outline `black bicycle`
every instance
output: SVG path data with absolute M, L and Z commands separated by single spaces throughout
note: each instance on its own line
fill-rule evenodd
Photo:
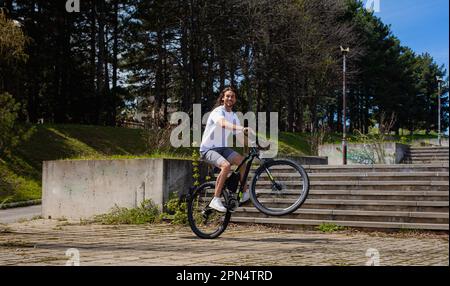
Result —
M 282 216 L 296 211 L 306 200 L 309 190 L 309 179 L 307 174 L 303 167 L 292 160 L 282 159 L 260 159 L 260 150 L 268 149 L 257 145 L 257 147 L 251 147 L 248 154 L 243 161 L 230 175 L 227 179 L 224 185 L 221 196 L 222 202 L 227 209 L 226 213 L 219 212 L 209 207 L 209 204 L 214 197 L 215 187 L 215 182 L 207 182 L 197 187 L 190 190 L 187 197 L 188 207 L 188 218 L 191 229 L 198 237 L 208 239 L 216 238 L 224 232 L 227 227 L 232 215 L 240 205 L 239 201 L 243 193 L 244 185 L 247 181 L 255 157 L 260 162 L 259 167 L 254 170 L 252 181 L 249 187 L 251 203 L 261 212 L 270 216 Z M 243 182 L 240 182 L 240 169 L 247 163 Z

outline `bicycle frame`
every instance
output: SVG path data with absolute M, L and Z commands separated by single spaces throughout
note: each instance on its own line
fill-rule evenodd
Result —
M 243 177 L 240 181 L 239 188 L 237 192 L 239 196 L 242 192 L 243 194 L 244 187 L 244 183 L 247 182 L 248 176 L 250 172 L 250 169 L 254 159 L 257 158 L 261 161 L 261 159 L 259 156 L 259 152 L 258 148 L 254 147 L 251 147 L 249 153 L 244 159 L 241 163 L 233 172 L 234 173 L 238 175 L 240 175 L 240 171 L 244 164 L 247 164 L 245 172 Z M 273 183 L 274 179 L 272 175 L 269 170 L 266 169 L 266 172 Z
M 250 151 L 248 154 L 235 170 L 232 171 L 232 172 L 240 177 L 240 171 L 243 167 L 245 163 L 246 165 L 246 169 L 243 178 L 239 180 L 239 186 L 237 190 L 235 191 L 228 191 L 225 184 L 222 190 L 222 191 L 225 197 L 226 202 L 228 203 L 229 198 L 230 194 L 236 194 L 239 199 L 242 193 L 243 195 L 244 189 L 244 183 L 246 183 L 247 182 L 251 167 L 252 164 L 254 159 L 257 158 L 261 161 L 261 159 L 259 156 L 259 149 L 256 147 L 250 147 Z M 268 169 L 265 170 L 271 182 L 276 184 L 272 175 Z M 261 165 L 264 164 L 263 162 Z

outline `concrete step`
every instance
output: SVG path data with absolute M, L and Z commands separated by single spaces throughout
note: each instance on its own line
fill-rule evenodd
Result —
M 422 157 L 404 157 L 403 160 L 408 160 L 414 162 L 416 162 L 416 164 L 420 163 L 424 163 L 443 162 L 447 162 L 449 161 L 449 157 L 439 157 L 426 156 Z
M 310 190 L 308 197 L 310 199 L 322 199 L 363 200 L 389 200 L 412 201 L 449 201 L 449 193 L 440 191 L 399 191 L 377 190 L 364 191 L 360 190 Z
M 416 154 L 412 154 L 410 155 L 406 154 L 404 158 L 415 159 L 423 160 L 424 159 L 430 159 L 437 160 L 448 161 L 449 157 L 449 155 L 440 155 L 442 154 L 436 155 L 431 155 Z
M 447 147 L 425 147 L 421 148 L 419 147 L 411 147 L 406 151 L 415 152 L 448 152 L 449 150 L 449 148 Z
M 449 156 L 449 154 L 426 154 L 418 153 L 416 154 L 405 154 L 404 156 L 405 158 L 420 159 L 427 159 L 425 158 L 433 159 L 437 159 L 448 160 Z
M 436 162 L 448 162 L 448 158 L 447 160 L 439 159 L 427 158 L 429 159 L 423 158 L 425 159 L 407 159 L 407 158 L 402 161 L 407 162 L 409 162 L 413 164 L 424 164 Z
M 429 212 L 413 212 L 391 211 L 382 211 L 338 210 L 316 209 L 303 209 L 301 208 L 293 213 L 283 216 L 284 219 L 296 219 L 319 220 L 357 221 L 367 221 L 390 222 L 413 223 L 417 223 L 448 224 L 449 220 L 449 213 Z M 234 214 L 235 216 L 242 217 L 246 217 L 263 218 L 268 216 L 260 212 L 256 208 L 250 207 L 238 208 Z
M 357 181 L 347 180 L 345 181 L 310 181 L 310 189 L 317 190 L 390 190 L 421 191 L 449 191 L 449 181 Z M 284 181 L 283 184 L 289 189 L 301 187 L 301 182 L 295 181 Z M 261 181 L 257 180 L 257 188 L 266 189 L 271 189 L 271 181 Z
M 396 211 L 419 212 L 449 212 L 449 207 L 448 192 L 419 192 L 397 191 L 376 191 L 374 195 L 367 192 L 355 191 L 347 191 L 335 190 L 319 191 L 311 190 L 301 209 L 331 209 L 354 210 L 379 211 Z M 266 206 L 275 207 L 277 208 L 291 206 L 300 194 L 292 191 L 291 195 L 283 195 L 282 197 L 274 196 L 268 196 L 269 190 L 258 190 L 257 195 L 260 202 Z M 243 206 L 253 206 L 251 202 Z M 404 197 L 401 193 L 405 193 Z M 213 192 L 211 191 L 211 197 Z
M 308 198 L 317 198 L 340 199 L 375 199 L 379 200 L 383 199 L 392 200 L 413 200 L 424 201 L 422 200 L 431 201 L 448 201 L 449 193 L 441 191 L 401 191 L 379 190 L 317 190 L 313 189 L 309 191 Z M 299 195 L 301 189 L 294 189 L 284 190 L 280 192 L 267 189 L 257 188 L 256 191 L 258 197 L 268 197 L 287 198 L 296 199 Z
M 449 201 L 416 201 L 394 200 L 377 200 L 373 199 L 369 200 L 365 199 L 364 200 L 348 199 L 350 200 L 342 199 L 318 199 L 308 198 L 301 207 L 303 209 L 330 209 L 353 210 L 380 211 L 396 211 L 419 212 L 449 212 Z M 265 205 L 273 207 L 285 207 L 292 204 L 293 201 L 288 199 L 279 199 L 276 204 L 273 200 L 265 200 L 261 199 L 260 201 Z
M 448 151 L 448 146 L 421 146 L 423 147 L 415 146 L 411 146 L 410 149 L 419 150 L 437 150 L 442 149 L 440 150 L 445 150 L 447 149 Z
M 365 165 L 361 164 L 359 165 L 302 165 L 305 169 L 307 168 L 313 170 L 319 170 L 336 169 L 340 168 L 341 169 L 347 169 L 350 171 L 353 169 L 359 169 L 359 168 L 375 170 L 384 169 L 393 170 L 406 168 L 400 164 L 383 164 Z M 449 168 L 448 164 L 435 163 L 435 164 L 420 165 L 414 166 L 408 166 L 411 168 L 429 168 L 444 167 Z M 260 162 L 254 162 L 252 168 L 256 168 L 260 166 Z M 286 167 L 280 166 L 272 166 L 272 168 L 278 168 L 282 169 Z M 291 167 L 288 168 L 292 169 Z
M 447 163 L 447 165 L 449 161 L 447 160 L 421 160 L 415 159 L 417 160 L 405 160 L 403 161 L 412 164 L 422 164 L 439 163 Z
M 413 229 L 432 230 L 436 230 L 449 231 L 449 224 L 438 224 L 416 223 L 381 222 L 359 221 L 348 221 L 326 220 L 309 220 L 295 219 L 273 218 L 264 218 L 244 217 L 232 216 L 231 219 L 232 222 L 259 224 L 278 225 L 292 227 L 317 226 L 323 223 L 331 223 L 347 227 L 370 229 Z
M 404 165 L 400 164 L 394 165 L 349 165 L 345 166 L 339 165 L 334 166 L 330 165 L 309 165 L 303 166 L 308 173 L 321 173 L 330 172 L 334 173 L 339 172 L 339 173 L 348 172 L 362 172 L 366 173 L 371 172 L 431 172 L 449 172 L 449 162 L 436 162 L 438 163 L 422 164 L 412 164 Z
M 426 155 L 433 156 L 449 156 L 449 152 L 447 151 L 408 151 L 410 152 L 405 152 L 406 155 L 417 156 L 428 156 Z
M 399 172 L 395 173 L 389 172 L 358 172 L 352 173 L 348 172 L 338 173 L 326 172 L 328 173 L 314 173 L 308 174 L 311 181 L 334 181 L 338 180 L 341 181 L 345 180 L 364 181 L 395 180 L 399 181 L 424 180 L 449 181 L 449 172 Z M 285 180 L 300 178 L 298 174 L 287 172 L 272 172 L 271 173 L 276 179 Z M 267 173 L 262 173 L 259 180 L 269 180 Z
M 419 201 L 442 202 L 449 202 L 449 193 L 440 191 L 400 191 L 378 190 L 310 190 L 308 196 L 308 200 L 353 200 L 360 201 L 358 200 L 391 201 Z M 283 191 L 280 196 L 278 192 L 274 194 L 272 190 L 268 189 L 258 189 L 256 191 L 258 198 L 285 200 L 290 203 L 291 203 L 298 198 L 300 194 L 300 190 L 293 190 Z M 209 192 L 212 197 L 214 191 L 212 190 Z
M 305 225 L 317 225 L 324 222 L 330 222 L 347 226 L 366 228 L 385 228 L 389 229 L 410 228 L 448 230 L 449 218 L 449 161 L 443 161 L 441 155 L 435 159 L 420 155 L 416 156 L 411 155 L 405 159 L 415 164 L 395 165 L 350 165 L 344 166 L 310 165 L 303 166 L 308 173 L 310 180 L 310 193 L 302 207 L 294 213 L 281 218 L 267 217 L 255 209 L 251 203 L 237 210 L 231 219 L 252 223 L 256 222 L 274 224 L 282 224 L 290 228 Z M 265 205 L 274 208 L 282 208 L 291 205 L 297 198 L 302 183 L 291 169 L 278 166 L 271 169 L 273 176 L 282 179 L 287 188 L 280 197 L 271 190 L 271 184 L 266 174 L 262 174 L 257 183 L 257 193 L 261 202 Z M 432 163 L 417 163 L 423 161 L 428 160 Z
M 405 153 L 405 154 L 416 155 L 443 155 L 445 156 L 449 154 L 449 152 L 448 150 L 444 151 L 417 151 L 411 150 L 406 152 Z
M 449 160 L 449 156 L 447 154 L 446 156 L 442 155 L 408 155 L 403 158 L 406 158 L 412 160 L 438 160 L 447 161 Z
M 449 155 L 429 155 L 415 154 L 413 155 L 405 155 L 405 157 L 403 158 L 422 160 L 428 160 L 426 159 L 433 160 L 437 160 L 448 161 L 449 159 Z
M 406 157 L 413 159 L 422 159 L 426 158 L 433 159 L 444 159 L 449 157 L 449 155 L 447 154 L 406 154 Z
M 409 151 L 448 151 L 449 149 L 450 148 L 446 146 L 443 146 L 439 147 L 411 147 L 410 146 Z

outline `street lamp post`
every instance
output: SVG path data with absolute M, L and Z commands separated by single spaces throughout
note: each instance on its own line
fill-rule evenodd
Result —
M 441 77 L 437 76 L 436 78 L 438 83 L 438 145 L 441 146 L 441 85 L 442 81 L 443 81 Z
M 343 165 L 347 165 L 347 151 L 346 132 L 346 57 L 349 52 L 350 52 L 350 48 L 348 47 L 344 49 L 341 45 L 340 49 L 343 56 L 343 112 L 343 132 L 342 145 L 343 161 Z

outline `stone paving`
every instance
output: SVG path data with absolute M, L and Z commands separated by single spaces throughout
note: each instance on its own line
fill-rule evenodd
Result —
M 302 266 L 306 265 L 323 266 L 334 265 L 338 266 L 355 265 L 432 265 L 449 266 L 449 249 L 448 234 L 398 233 L 371 233 L 351 231 L 330 233 L 308 230 L 298 230 L 292 231 L 256 226 L 231 225 L 220 238 L 213 240 L 198 239 L 191 231 L 189 227 L 173 226 L 169 224 L 161 224 L 138 226 L 122 225 L 118 226 L 72 223 L 61 221 L 39 219 L 30 221 L 5 225 L 0 223 L 0 265 L 110 265 L 187 266 L 209 265 L 230 266 Z

